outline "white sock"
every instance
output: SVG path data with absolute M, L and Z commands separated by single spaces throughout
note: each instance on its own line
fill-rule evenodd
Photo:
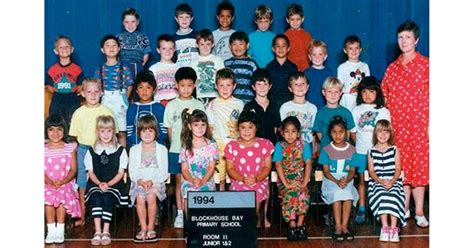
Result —
M 63 223 L 57 223 L 56 226 L 57 230 L 62 231 L 64 232 L 65 224 Z
M 178 209 L 177 212 L 178 215 L 183 215 L 183 210 L 182 209 Z
M 56 228 L 56 223 L 47 223 L 47 225 L 48 233 L 52 233 L 55 232 Z

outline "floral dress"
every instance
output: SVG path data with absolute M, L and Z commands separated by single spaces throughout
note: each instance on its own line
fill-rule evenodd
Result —
M 240 144 L 235 140 L 229 142 L 224 150 L 224 155 L 226 159 L 233 160 L 236 171 L 245 177 L 252 176 L 256 176 L 262 172 L 265 159 L 270 156 L 274 150 L 274 146 L 269 140 L 262 138 L 257 138 L 255 144 L 247 147 Z M 269 198 L 269 190 L 268 177 L 264 181 L 257 182 L 253 185 L 247 185 L 240 181 L 231 178 L 231 183 L 230 190 L 235 191 L 255 191 L 256 193 L 257 202 L 260 202 Z
M 303 184 L 305 171 L 305 161 L 310 160 L 311 158 L 311 149 L 309 144 L 306 144 L 300 140 L 298 140 L 293 144 L 289 144 L 286 142 L 281 142 L 277 144 L 274 156 L 274 162 L 281 162 L 281 166 L 285 177 L 289 184 L 296 181 Z M 279 195 L 282 199 L 281 205 L 282 209 L 282 214 L 285 221 L 288 222 L 296 219 L 298 215 L 304 215 L 308 209 L 309 205 L 309 196 L 307 187 L 303 188 L 288 189 L 280 182 L 278 182 Z
M 193 178 L 203 178 L 207 174 L 208 170 L 208 165 L 212 160 L 217 161 L 219 158 L 217 143 L 215 141 L 211 141 L 208 145 L 193 150 L 193 156 L 187 156 L 186 151 L 184 148 L 181 150 L 180 157 L 180 162 L 183 163 L 184 162 L 188 164 L 190 173 Z M 181 187 L 182 191 L 182 197 L 187 199 L 187 191 L 211 191 L 215 190 L 215 184 L 211 176 L 210 180 L 205 183 L 201 186 L 197 188 L 193 187 L 192 183 L 184 179 Z
M 421 186 L 425 186 L 429 184 L 429 139 L 428 135 L 429 117 L 429 59 L 416 52 L 415 58 L 406 65 L 401 64 L 403 59 L 402 55 L 396 60 L 388 66 L 381 85 L 382 91 L 386 99 L 386 107 L 390 110 L 395 139 L 400 152 L 401 163 L 404 173 L 404 184 L 408 184 L 414 187 Z
M 44 151 L 44 172 L 46 176 L 52 180 L 61 180 L 66 178 L 71 168 L 71 160 L 72 154 L 77 146 L 75 142 L 69 144 L 65 144 L 63 149 L 50 149 L 47 144 L 45 144 Z M 81 213 L 78 193 L 75 186 L 75 179 L 74 179 L 58 188 L 48 184 L 44 184 L 45 201 L 45 205 L 56 207 L 63 205 L 66 210 L 67 214 L 70 214 L 74 218 L 81 217 Z

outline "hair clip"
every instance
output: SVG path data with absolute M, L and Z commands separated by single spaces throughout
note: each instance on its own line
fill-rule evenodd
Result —
M 187 112 L 189 115 L 193 115 L 192 114 L 194 110 L 195 109 L 188 108 Z

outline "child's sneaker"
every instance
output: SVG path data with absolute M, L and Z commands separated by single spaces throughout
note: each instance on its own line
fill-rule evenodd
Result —
M 360 208 L 355 218 L 355 222 L 358 224 L 362 224 L 365 223 L 366 218 L 365 211 L 366 210 L 360 210 Z
M 382 241 L 388 241 L 390 240 L 390 236 L 391 228 L 389 227 L 382 227 L 380 233 L 380 235 L 379 240 Z
M 392 229 L 391 227 L 390 234 L 390 242 L 399 242 L 399 228 L 397 227 L 393 227 Z
M 183 228 L 184 224 L 184 220 L 183 213 L 178 213 L 175 220 L 174 225 L 175 228 Z

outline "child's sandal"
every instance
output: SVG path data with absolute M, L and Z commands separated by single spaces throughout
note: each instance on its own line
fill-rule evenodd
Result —
M 91 240 L 91 245 L 96 246 L 101 244 L 101 234 L 100 232 L 96 232 Z
M 100 244 L 103 245 L 108 245 L 112 242 L 111 241 L 110 233 L 106 232 L 105 231 L 102 235 L 102 236 Z
M 153 230 L 147 232 L 145 242 L 150 243 L 158 241 L 158 238 L 156 232 Z
M 133 241 L 135 243 L 141 243 L 145 242 L 146 235 L 146 231 L 141 230 L 141 232 L 140 230 L 134 238 Z

